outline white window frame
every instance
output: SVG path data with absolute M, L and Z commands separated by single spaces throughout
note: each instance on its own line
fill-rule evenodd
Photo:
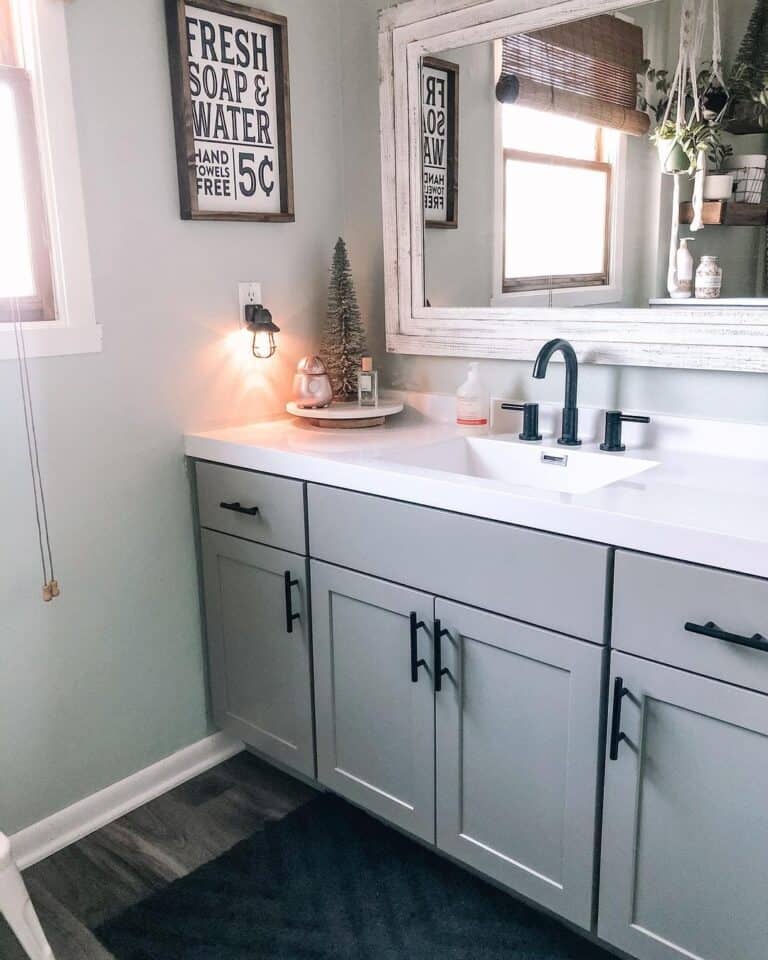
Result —
M 426 307 L 424 296 L 423 239 L 420 152 L 410 147 L 421 142 L 420 66 L 423 56 L 436 56 L 453 48 L 491 41 L 510 33 L 524 32 L 633 6 L 638 0 L 413 0 L 383 10 L 379 18 L 380 110 L 386 339 L 388 352 L 416 355 L 534 359 L 542 343 L 555 336 L 571 340 L 581 360 L 592 363 L 690 369 L 768 372 L 768 310 L 756 303 L 746 308 L 684 306 L 654 309 L 640 309 L 604 306 L 543 309 L 527 307 Z
M 610 202 L 611 234 L 609 257 L 609 283 L 603 286 L 571 287 L 550 292 L 546 290 L 536 291 L 503 292 L 504 246 L 505 213 L 503 119 L 503 104 L 495 99 L 494 108 L 494 214 L 493 237 L 493 294 L 490 301 L 490 307 L 574 307 L 620 303 L 623 298 L 623 244 L 627 157 L 625 135 L 617 135 L 615 149 L 611 158 L 611 198 Z M 495 40 L 494 45 L 494 77 L 501 73 L 503 45 L 502 40 Z
M 65 17 L 66 4 L 59 0 L 28 0 L 18 6 L 25 68 L 30 70 L 43 186 L 49 228 L 51 264 L 56 314 L 56 320 L 23 323 L 27 356 L 40 357 L 99 352 L 102 344 L 102 329 L 96 320 L 84 200 L 71 80 Z M 16 358 L 16 346 L 12 323 L 2 323 L 0 327 L 0 360 Z

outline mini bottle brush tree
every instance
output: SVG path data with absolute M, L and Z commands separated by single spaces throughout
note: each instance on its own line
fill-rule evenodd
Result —
M 768 130 L 768 0 L 757 0 L 733 66 L 731 81 L 735 94 L 737 115 L 733 120 L 745 119 L 751 122 L 752 130 Z
M 320 354 L 330 378 L 335 401 L 349 401 L 357 398 L 357 382 L 362 359 L 366 352 L 365 335 L 353 282 L 350 263 L 345 242 L 340 237 L 335 245 L 330 278 L 327 314 L 321 340 Z

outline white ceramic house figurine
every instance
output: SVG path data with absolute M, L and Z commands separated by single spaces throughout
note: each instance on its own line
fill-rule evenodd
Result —
M 31 960 L 54 960 L 54 956 L 43 931 L 19 871 L 12 857 L 10 842 L 6 836 L 0 833 L 0 911 Z

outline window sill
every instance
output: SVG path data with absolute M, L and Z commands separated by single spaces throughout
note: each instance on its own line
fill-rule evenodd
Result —
M 98 353 L 102 351 L 102 326 L 98 324 L 77 327 L 57 326 L 50 324 L 32 324 L 24 326 L 24 337 L 27 357 L 36 358 Z M 1 325 L 0 330 L 0 360 L 16 360 L 16 343 L 12 325 Z
M 596 306 L 604 304 L 620 304 L 624 293 L 620 286 L 613 285 L 608 286 L 587 287 L 553 290 L 551 294 L 551 306 L 556 307 L 577 307 Z M 490 307 L 545 307 L 550 305 L 550 291 L 524 291 L 513 293 L 506 293 L 492 297 Z

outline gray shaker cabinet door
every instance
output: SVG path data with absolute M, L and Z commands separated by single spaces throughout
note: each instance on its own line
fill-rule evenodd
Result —
M 314 764 L 309 607 L 305 558 L 219 533 L 202 530 L 202 551 L 210 673 L 214 718 L 221 728 L 235 735 L 264 754 L 308 776 L 314 777 Z M 291 609 L 299 615 L 288 632 L 285 572 L 298 582 L 291 588 Z
M 437 765 L 437 846 L 447 853 L 586 929 L 592 925 L 602 680 L 605 653 L 601 647 L 438 599 L 435 612 L 447 632 L 442 641 L 442 662 L 448 672 L 436 697 Z
M 434 705 L 431 636 L 433 601 L 428 595 L 315 561 L 311 563 L 318 761 L 318 779 L 330 789 L 426 841 L 434 842 Z M 417 670 L 417 683 L 411 677 L 410 613 L 427 626 L 417 631 L 417 657 L 428 662 Z
M 641 960 L 765 960 L 768 950 L 768 697 L 623 654 L 613 654 L 611 678 L 621 677 L 627 692 L 622 701 L 620 729 L 629 740 L 620 744 L 616 761 L 607 758 L 598 935 Z

